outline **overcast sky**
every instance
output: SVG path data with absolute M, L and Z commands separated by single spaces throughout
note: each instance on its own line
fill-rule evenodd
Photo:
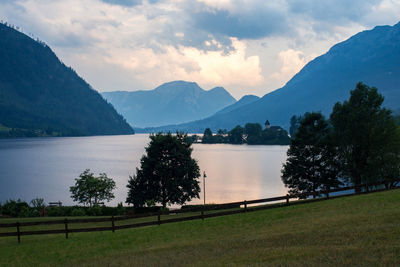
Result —
M 359 31 L 370 29 L 377 25 L 394 25 L 400 20 L 400 0 L 236 0 L 189 0 L 185 1 L 129 0 L 0 0 L 0 19 L 23 28 L 24 33 L 31 33 L 48 44 L 66 65 L 72 66 L 78 73 L 98 91 L 129 90 L 152 89 L 165 82 L 176 80 L 194 81 L 207 90 L 217 86 L 224 86 L 236 99 L 246 94 L 263 95 L 282 86 L 310 60 L 326 52 L 333 45 L 348 38 Z

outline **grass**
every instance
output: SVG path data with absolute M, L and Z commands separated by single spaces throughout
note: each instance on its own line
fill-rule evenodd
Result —
M 400 264 L 400 190 L 390 191 L 350 197 L 274 209 L 207 219 L 140 228 L 123 230 L 114 233 L 108 232 L 82 233 L 71 234 L 67 241 L 63 235 L 31 236 L 22 236 L 22 243 L 18 245 L 15 237 L 0 238 L 0 266 L 51 266 L 55 265 L 78 266 L 117 266 L 136 265 L 141 266 L 168 265 L 172 266 L 221 265 L 331 266 L 344 265 L 364 266 L 373 265 L 395 266 Z

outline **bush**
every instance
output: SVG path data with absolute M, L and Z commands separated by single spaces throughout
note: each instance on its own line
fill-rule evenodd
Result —
M 76 207 L 70 206 L 63 206 L 59 207 L 58 206 L 54 207 L 46 207 L 46 212 L 47 216 L 53 217 L 54 216 L 71 216 L 72 210 Z
M 2 214 L 5 215 L 13 217 L 28 217 L 29 215 L 29 206 L 26 202 L 19 199 L 17 201 L 13 200 L 7 200 L 2 207 Z
M 80 216 L 86 216 L 86 213 L 84 209 L 80 208 L 76 207 L 78 208 L 74 208 L 71 212 L 71 216 L 77 217 Z
M 36 209 L 30 209 L 29 213 L 29 217 L 40 217 L 41 215 L 40 211 L 39 211 Z
M 126 209 L 127 208 L 123 207 L 123 203 L 121 201 L 119 204 L 118 202 L 117 211 L 117 215 L 125 215 L 126 213 Z
M 99 206 L 92 206 L 94 207 L 90 207 L 87 211 L 87 214 L 90 216 L 99 216 L 103 215 L 102 208 Z

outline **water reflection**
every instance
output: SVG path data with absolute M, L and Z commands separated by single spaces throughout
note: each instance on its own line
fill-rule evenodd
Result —
M 73 204 L 68 187 L 74 184 L 74 179 L 88 167 L 95 173 L 104 172 L 116 180 L 117 188 L 115 192 L 116 198 L 111 204 L 115 206 L 118 202 L 125 201 L 127 191 L 126 186 L 129 175 L 132 175 L 140 163 L 140 159 L 144 152 L 149 140 L 148 136 L 139 134 L 128 136 L 109 136 L 62 138 L 44 138 L 0 140 L 0 200 L 21 198 L 28 201 L 36 197 L 43 197 L 47 202 L 60 200 L 67 205 Z M 286 158 L 287 147 L 279 146 L 245 146 L 223 145 L 209 145 L 195 144 L 193 154 L 198 161 L 202 173 L 206 170 L 206 197 L 207 203 L 218 203 L 261 198 L 285 194 L 286 190 L 280 179 L 280 170 Z M 202 203 L 203 199 L 197 199 L 192 203 Z

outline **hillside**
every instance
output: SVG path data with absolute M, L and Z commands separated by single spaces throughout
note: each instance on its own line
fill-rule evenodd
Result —
M 22 242 L 19 246 L 15 237 L 0 237 L 0 265 L 9 266 L 50 266 L 63 264 L 69 266 L 129 266 L 133 265 L 144 266 L 223 266 L 227 265 L 262 266 L 398 266 L 400 262 L 400 227 L 399 223 L 400 213 L 400 190 L 361 195 L 281 208 L 200 220 L 123 230 L 113 232 L 71 233 L 67 241 L 63 235 L 22 236 Z M 2 223 L 15 222 L 15 219 L 0 219 Z M 89 227 L 86 223 L 80 227 Z
M 357 82 L 361 81 L 370 86 L 376 86 L 385 97 L 384 105 L 397 111 L 400 107 L 400 23 L 393 26 L 381 26 L 357 34 L 345 41 L 334 46 L 325 54 L 311 61 L 283 87 L 266 95 L 257 101 L 223 114 L 217 114 L 206 119 L 179 125 L 160 128 L 155 130 L 180 130 L 192 132 L 203 132 L 206 127 L 210 127 L 214 131 L 221 128 L 229 129 L 239 124 L 243 125 L 247 122 L 255 122 L 262 123 L 267 119 L 274 125 L 281 125 L 288 129 L 290 117 L 294 115 L 300 115 L 306 112 L 320 111 L 328 117 L 334 104 L 348 98 L 350 90 L 354 89 Z
M 217 87 L 207 91 L 202 89 L 195 82 L 176 81 L 163 84 L 152 90 L 144 91 L 145 90 L 128 92 L 124 91 L 110 92 L 105 92 L 101 94 L 123 115 L 132 126 L 139 127 L 148 127 L 172 124 L 176 124 L 205 118 L 212 115 L 223 108 L 236 102 L 236 101 L 223 87 Z
M 217 112 L 216 114 L 221 114 L 230 112 L 238 108 L 254 102 L 260 99 L 258 96 L 252 95 L 245 95 L 239 100 L 233 104 Z
M 2 136 L 14 136 L 59 135 L 63 136 L 80 135 L 132 134 L 133 130 L 108 102 L 104 100 L 101 95 L 92 88 L 70 68 L 65 66 L 48 46 L 25 35 L 5 25 L 0 24 L 0 132 Z

